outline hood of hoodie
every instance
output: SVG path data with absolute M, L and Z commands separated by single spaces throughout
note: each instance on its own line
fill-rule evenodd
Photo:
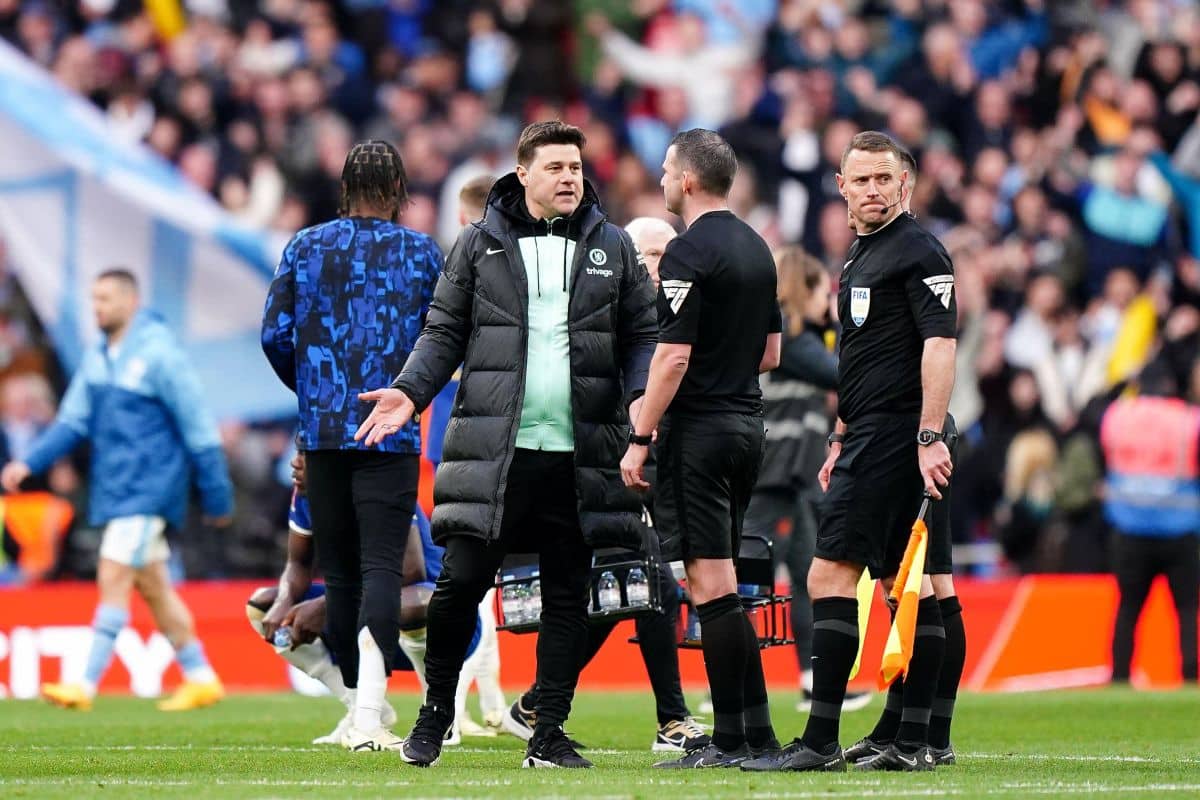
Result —
M 605 217 L 598 194 L 590 181 L 584 178 L 583 196 L 579 205 L 572 214 L 566 217 L 566 231 L 561 228 L 557 218 L 553 220 L 534 219 L 525 202 L 525 188 L 513 171 L 498 179 L 492 188 L 487 199 L 483 227 L 496 235 L 505 234 L 518 236 L 544 234 L 553 226 L 555 235 L 565 235 L 576 240 L 593 225 Z

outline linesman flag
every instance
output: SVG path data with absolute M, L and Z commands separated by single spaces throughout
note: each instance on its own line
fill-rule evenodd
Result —
M 880 690 L 886 689 L 899 677 L 906 676 L 913 650 L 918 604 L 924 571 L 928 541 L 928 531 L 925 520 L 931 501 L 928 493 L 924 499 L 915 522 L 892 589 L 891 598 L 897 605 L 897 611 L 889 633 L 880 668 L 878 686 Z
M 858 614 L 858 624 L 859 640 L 857 654 L 849 676 L 850 681 L 856 677 L 860 669 L 875 588 L 876 581 L 871 578 L 869 570 L 864 569 L 861 575 L 857 586 Z

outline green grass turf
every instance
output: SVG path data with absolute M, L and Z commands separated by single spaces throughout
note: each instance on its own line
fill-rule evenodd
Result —
M 467 739 L 463 748 L 446 748 L 440 764 L 426 771 L 408 767 L 391 754 L 352 755 L 338 749 L 312 747 L 308 741 L 333 727 L 340 709 L 332 700 L 280 695 L 234 696 L 212 709 L 173 715 L 157 712 L 150 700 L 101 698 L 91 713 L 67 712 L 34 702 L 0 701 L 0 798 L 233 798 L 486 797 L 749 797 L 844 798 L 977 797 L 1000 798 L 1101 796 L 1105 797 L 1200 797 L 1200 692 L 1190 689 L 1165 694 L 1106 690 L 1010 695 L 967 695 L 959 700 L 954 736 L 961 764 L 929 774 L 750 775 L 729 769 L 676 772 L 652 770 L 653 705 L 649 694 L 581 693 L 568 729 L 587 745 L 596 770 L 521 770 L 522 743 L 511 737 Z M 791 707 L 794 698 L 776 692 L 775 722 L 782 739 L 799 734 L 804 718 Z M 847 715 L 843 723 L 843 744 L 851 743 L 870 729 L 882 703 L 878 698 L 868 709 Z M 402 694 L 392 698 L 401 720 L 396 732 L 404 733 L 416 713 L 416 697 Z

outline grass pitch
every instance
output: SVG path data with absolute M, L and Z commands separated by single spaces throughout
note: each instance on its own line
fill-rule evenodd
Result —
M 446 749 L 439 765 L 425 771 L 407 766 L 390 754 L 353 755 L 334 748 L 310 746 L 309 740 L 330 730 L 340 714 L 334 701 L 279 694 L 235 696 L 211 709 L 174 715 L 157 712 L 149 700 L 103 697 L 91 713 L 67 712 L 34 702 L 0 701 L 0 798 L 231 798 L 490 797 L 736 797 L 789 798 L 931 797 L 1039 798 L 1090 795 L 1155 798 L 1200 796 L 1200 691 L 1189 689 L 1167 694 L 1106 690 L 1010 695 L 967 695 L 959 699 L 954 737 L 960 764 L 928 774 L 753 775 L 725 769 L 676 773 L 649 769 L 661 756 L 648 751 L 653 737 L 653 705 L 649 694 L 580 693 L 568 729 L 590 748 L 584 753 L 597 764 L 593 771 L 521 770 L 522 743 L 511 737 L 466 739 L 463 747 Z M 776 692 L 775 723 L 782 739 L 798 735 L 805 718 L 790 707 L 795 698 Z M 842 724 L 844 746 L 869 731 L 882 704 L 881 697 L 865 710 L 847 715 Z M 391 698 L 401 718 L 396 730 L 402 734 L 415 716 L 417 697 L 399 694 Z

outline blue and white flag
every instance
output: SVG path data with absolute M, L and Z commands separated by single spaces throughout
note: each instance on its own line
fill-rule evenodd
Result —
M 123 143 L 110 131 L 107 118 L 89 102 L 63 88 L 46 72 L 0 40 L 0 234 L 11 263 L 67 369 L 73 372 L 84 349 L 99 337 L 89 304 L 91 279 L 107 268 L 123 267 L 138 275 L 145 305 L 163 315 L 190 354 L 205 386 L 207 403 L 218 418 L 251 420 L 290 417 L 296 413 L 296 398 L 278 383 L 260 350 L 259 333 L 264 297 L 286 237 L 247 227 L 234 220 L 214 199 L 191 184 L 170 164 L 144 145 Z

